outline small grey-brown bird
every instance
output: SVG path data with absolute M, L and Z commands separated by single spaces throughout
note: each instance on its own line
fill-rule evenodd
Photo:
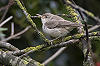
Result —
M 82 24 L 78 24 L 80 23 L 73 22 L 66 20 L 59 16 L 51 14 L 52 13 L 46 13 L 42 15 L 36 14 L 37 15 L 41 17 L 42 24 L 42 28 L 44 32 L 45 33 L 50 36 L 57 38 L 58 37 L 64 37 L 65 36 L 71 31 L 75 28 L 79 26 L 85 26 Z

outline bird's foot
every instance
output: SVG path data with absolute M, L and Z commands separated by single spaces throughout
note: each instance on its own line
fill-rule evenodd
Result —
M 49 40 L 51 44 L 52 45 L 53 45 L 53 41 L 55 40 Z

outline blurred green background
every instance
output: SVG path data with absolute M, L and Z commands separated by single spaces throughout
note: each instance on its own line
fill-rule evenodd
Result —
M 67 10 L 66 9 L 61 1 L 62 0 L 22 0 L 28 12 L 29 13 L 33 16 L 34 16 L 38 13 L 39 14 L 43 14 L 48 12 L 50 13 L 57 14 L 61 14 L 65 13 L 68 14 Z M 77 46 L 73 44 L 73 45 L 68 46 L 68 48 L 62 52 L 59 56 L 48 64 L 45 66 L 84 66 L 82 65 L 83 61 L 83 54 L 81 49 Z M 9 29 L 3 33 L 5 34 L 6 36 L 4 37 L 9 37 L 11 32 L 11 22 L 14 22 L 15 24 L 15 33 L 18 33 L 19 32 L 29 25 L 29 24 L 25 16 L 22 11 L 16 3 L 12 5 L 9 9 L 4 20 L 10 16 L 12 15 L 13 17 L 13 19 L 8 22 L 2 27 L 7 28 Z M 20 49 L 23 49 L 27 47 L 41 45 L 39 44 L 43 44 L 43 40 L 42 42 L 41 40 L 37 34 L 37 32 L 36 34 L 32 28 L 30 29 L 26 32 L 20 36 L 20 39 L 14 39 L 7 41 Z M 89 11 L 93 13 L 94 15 L 99 17 L 100 15 L 100 0 L 74 0 L 76 4 Z M 42 63 L 44 61 L 57 51 L 60 48 L 56 48 L 54 49 L 48 50 L 46 51 L 31 53 L 30 56 L 37 61 L 41 62 Z M 100 61 L 100 41 L 92 41 L 92 48 L 94 53 L 96 53 L 96 58 L 95 62 L 96 62 Z M 42 31 L 41 27 L 42 27 L 41 19 L 37 18 L 33 18 L 33 20 L 36 24 L 38 29 L 41 31 Z M 0 8 L 8 4 L 9 0 L 0 0 Z M 88 24 L 94 25 L 97 24 L 95 21 L 90 18 L 86 17 L 86 18 L 88 22 Z M 6 10 L 2 10 L 1 12 L 0 10 L 0 19 L 1 19 L 5 11 Z M 67 17 L 63 17 L 66 19 L 71 20 L 71 19 Z M 50 39 L 50 37 L 45 35 L 46 37 L 46 38 Z M 96 31 L 100 29 L 95 29 L 97 30 L 93 30 Z

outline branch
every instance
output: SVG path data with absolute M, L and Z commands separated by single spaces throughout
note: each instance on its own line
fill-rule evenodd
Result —
M 0 24 L 0 28 L 1 27 L 6 23 L 14 17 L 12 16 L 9 17 Z
M 20 50 L 9 43 L 5 42 L 0 42 L 0 47 L 2 47 L 8 49 L 12 51 L 17 51 Z
M 86 60 L 84 64 L 83 65 L 86 63 L 90 65 L 93 65 L 94 66 L 93 59 L 92 60 L 91 55 L 93 55 L 88 53 L 90 52 L 91 54 L 90 50 L 91 50 L 90 47 L 90 43 L 88 35 L 88 31 L 86 21 L 85 23 L 86 31 L 87 39 L 85 40 L 84 38 L 80 38 L 82 45 L 84 56 L 85 61 Z M 81 21 L 76 11 L 74 10 L 72 5 L 76 5 L 74 4 L 73 4 L 68 0 L 62 0 L 62 1 L 65 5 L 67 9 L 72 16 L 72 20 L 76 22 L 81 23 Z M 84 33 L 84 31 L 83 27 L 78 27 L 79 34 L 80 33 Z M 79 14 L 80 12 L 81 17 L 83 20 L 84 21 L 85 21 L 82 14 L 81 15 L 81 10 L 78 10 Z M 86 40 L 87 40 L 87 41 L 86 42 Z M 90 58 L 90 59 L 89 60 L 89 58 Z M 90 61 L 91 61 L 91 62 L 90 63 Z
M 7 41 L 12 39 L 22 34 L 28 30 L 28 29 L 32 27 L 30 26 L 27 27 L 22 31 L 14 35 L 12 35 L 7 38 L 1 41 Z
M 65 4 L 67 4 L 76 9 L 79 10 L 89 17 L 90 17 L 99 23 L 100 23 L 100 19 L 97 17 L 92 13 L 84 9 L 77 5 L 67 2 L 63 0 Z
M 8 53 L 0 51 L 0 63 L 4 64 L 5 65 L 18 66 L 37 66 L 37 65 L 43 66 L 41 63 L 41 65 L 37 62 L 34 62 L 34 64 L 32 64 L 24 60 L 19 58 L 19 57 L 14 56 Z
M 63 47 L 61 48 L 55 53 L 50 57 L 41 64 L 45 65 L 47 64 L 54 59 L 62 53 L 67 47 Z
M 86 34 L 82 34 L 84 35 L 81 35 L 77 37 L 73 38 L 73 40 L 69 39 L 69 41 L 63 42 L 62 42 L 59 44 L 50 45 L 46 44 L 39 45 L 35 47 L 28 47 L 25 49 L 19 51 L 9 52 L 14 55 L 19 55 L 24 54 L 23 57 L 24 56 L 25 56 L 33 52 L 40 51 L 48 50 L 52 48 L 59 47 L 64 47 L 70 45 L 72 43 L 74 43 L 79 42 L 79 38 L 84 37 L 82 38 L 86 37 Z M 91 32 L 93 33 L 89 33 L 89 36 L 100 36 L 100 32 Z M 27 53 L 25 54 L 23 53 Z M 86 48 L 86 47 L 85 46 L 85 48 Z
M 16 3 L 11 0 L 9 0 L 9 3 L 5 6 L 0 9 L 4 9 L 2 8 L 6 9 L 0 21 L 0 24 L 2 22 L 6 15 L 10 6 L 14 4 L 14 3 Z

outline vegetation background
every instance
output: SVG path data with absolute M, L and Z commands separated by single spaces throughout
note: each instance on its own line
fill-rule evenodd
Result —
M 28 12 L 29 13 L 33 16 L 37 14 L 37 13 L 40 14 L 48 13 L 49 11 L 49 13 L 58 14 L 64 14 L 62 13 L 68 14 L 68 13 L 65 7 L 64 8 L 64 4 L 59 0 L 22 0 Z M 83 55 L 82 51 L 78 46 L 74 44 L 75 45 L 72 45 L 68 46 L 66 50 L 63 51 L 65 52 L 63 52 L 55 59 L 48 64 L 46 65 L 49 66 L 82 66 L 83 64 Z M 9 9 L 6 15 L 5 19 L 12 15 L 14 18 L 7 23 L 2 27 L 7 28 L 9 29 L 3 33 L 7 36 L 4 37 L 8 37 L 10 35 L 11 29 L 11 22 L 14 22 L 15 24 L 15 33 L 19 32 L 20 31 L 29 25 L 29 23 L 27 21 L 25 16 L 22 11 L 18 6 L 17 4 L 13 4 Z M 28 30 L 28 31 L 21 35 L 19 39 L 14 39 L 9 41 L 7 41 L 20 49 L 23 49 L 27 47 L 41 45 L 39 44 L 43 44 L 43 43 L 38 35 L 34 32 L 32 28 Z M 99 18 L 100 14 L 100 0 L 74 0 L 76 4 L 87 10 L 91 12 Z M 60 48 L 54 48 L 56 49 L 46 50 L 48 51 L 37 52 L 30 54 L 31 57 L 37 61 L 41 62 L 42 63 L 44 61 L 57 51 Z M 94 41 L 90 44 L 92 44 L 92 49 L 95 54 L 96 54 L 96 58 L 95 62 L 99 62 L 100 60 L 100 41 Z M 40 19 L 38 18 L 33 18 L 33 20 L 36 24 L 39 30 L 42 31 L 41 26 L 42 28 L 42 24 Z M 0 8 L 8 4 L 9 0 L 0 0 Z M 90 18 L 86 17 L 88 24 L 95 25 L 96 23 L 95 21 Z M 6 10 L 2 10 L 1 12 L 0 10 L 0 19 L 1 19 L 5 11 Z M 71 20 L 71 19 L 67 17 L 63 17 L 66 18 L 64 19 Z M 50 37 L 46 35 L 45 35 L 49 40 L 50 38 Z M 95 31 L 100 30 L 100 29 L 95 29 L 97 30 L 93 30 Z M 76 34 L 75 32 L 76 32 L 75 30 L 74 32 L 74 33 L 71 34 Z

